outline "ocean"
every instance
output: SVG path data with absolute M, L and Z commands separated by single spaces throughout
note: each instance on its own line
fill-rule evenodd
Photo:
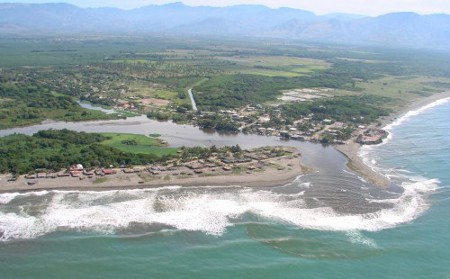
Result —
M 99 192 L 40 192 L 21 194 L 0 194 L 0 278 L 446 278 L 450 278 L 450 141 L 450 101 L 439 101 L 406 115 L 387 127 L 391 136 L 381 145 L 362 148 L 361 154 L 369 165 L 390 178 L 394 183 L 387 189 L 378 189 L 342 167 L 342 155 L 333 160 L 323 159 L 325 168 L 299 178 L 290 184 L 272 188 L 214 187 L 169 187 L 157 189 Z M 332 154 L 338 153 L 331 150 L 324 150 Z

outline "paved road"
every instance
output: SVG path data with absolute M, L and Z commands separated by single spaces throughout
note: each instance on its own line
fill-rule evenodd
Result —
M 194 98 L 192 91 L 192 89 L 189 89 L 188 91 L 192 106 L 192 108 L 194 111 L 198 111 Z

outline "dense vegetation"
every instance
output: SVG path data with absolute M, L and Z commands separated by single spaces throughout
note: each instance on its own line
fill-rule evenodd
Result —
M 48 130 L 41 131 L 31 136 L 16 134 L 0 138 L 0 173 L 4 173 L 8 172 L 16 174 L 28 173 L 37 169 L 58 170 L 62 168 L 67 168 L 71 165 L 80 163 L 87 167 L 108 167 L 111 165 L 118 166 L 123 164 L 138 165 L 156 162 L 163 162 L 170 158 L 168 155 L 160 156 L 149 154 L 123 152 L 117 149 L 101 144 L 101 143 L 109 138 L 99 134 L 95 134 L 65 130 Z
M 101 142 L 101 144 L 107 146 L 115 148 L 124 152 L 136 154 L 151 154 L 159 156 L 168 155 L 176 155 L 178 150 L 177 148 L 166 148 L 164 144 L 158 139 L 153 138 L 142 135 L 135 134 L 113 133 L 100 133 L 104 136 L 108 138 L 108 139 Z
M 113 117 L 100 112 L 84 109 L 70 96 L 54 94 L 47 89 L 36 83 L 26 83 L 10 81 L 0 77 L 0 112 L 0 129 L 16 126 L 31 124 L 40 122 L 46 119 L 55 119 L 60 120 L 75 121 L 95 119 L 104 119 Z
M 302 116 L 313 115 L 313 120 L 320 121 L 327 119 L 349 123 L 362 123 L 366 124 L 375 122 L 379 117 L 388 115 L 391 111 L 382 106 L 390 99 L 371 95 L 363 95 L 361 96 L 347 96 L 324 99 L 320 99 L 313 102 L 308 102 L 291 104 L 287 104 L 280 107 L 282 113 L 287 122 L 292 122 Z
M 305 45 L 299 42 L 281 43 L 274 41 L 248 41 L 189 38 L 108 38 L 104 37 L 92 38 L 20 39 L 0 39 L 2 47 L 2 57 L 0 64 L 0 129 L 9 127 L 32 124 L 50 118 L 70 121 L 109 118 L 113 116 L 96 111 L 83 110 L 75 101 L 79 99 L 102 105 L 126 108 L 162 121 L 171 120 L 180 123 L 192 122 L 196 116 L 191 110 L 187 90 L 192 87 L 201 115 L 208 111 L 217 112 L 224 108 L 238 108 L 248 104 L 281 105 L 287 122 L 299 116 L 314 113 L 316 118 L 330 118 L 342 121 L 365 118 L 363 122 L 375 120 L 377 116 L 387 114 L 386 103 L 399 104 L 419 96 L 426 96 L 450 88 L 450 58 L 446 53 L 347 46 Z M 315 87 L 335 89 L 329 93 L 332 98 L 307 104 L 291 104 L 278 100 L 283 90 L 302 89 Z M 201 118 L 198 122 L 200 127 L 236 132 L 237 126 L 229 119 L 215 115 Z M 384 96 L 375 102 L 368 95 Z
M 198 124 L 200 128 L 207 129 L 214 129 L 218 131 L 227 132 L 238 132 L 239 130 L 239 126 L 238 124 L 227 117 L 223 116 L 225 115 L 213 114 L 215 115 L 209 115 L 205 116 L 197 121 Z
M 353 70 L 349 66 L 345 68 L 332 69 L 325 71 L 316 73 L 310 76 L 290 77 L 273 77 L 243 74 L 215 77 L 194 88 L 197 105 L 201 108 L 209 110 L 222 107 L 231 108 L 240 107 L 249 104 L 265 103 L 269 101 L 275 101 L 280 94 L 281 90 L 297 88 L 322 87 L 356 90 L 352 80 L 353 76 L 368 78 L 368 76 L 364 75 L 360 72 L 356 75 L 352 75 Z

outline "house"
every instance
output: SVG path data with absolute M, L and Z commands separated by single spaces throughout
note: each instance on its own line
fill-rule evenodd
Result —
M 188 164 L 185 166 L 190 169 L 195 170 L 200 169 L 204 167 L 202 164 L 192 163 Z
M 263 116 L 262 116 L 257 120 L 261 123 L 265 123 L 270 122 L 271 119 L 269 115 L 265 115 Z
M 138 171 L 140 170 L 132 169 L 123 169 L 123 172 L 127 174 L 136 173 L 140 172 Z
M 34 174 L 29 174 L 25 175 L 25 178 L 28 179 L 35 179 L 36 177 L 36 175 Z
M 103 169 L 103 174 L 105 175 L 109 175 L 116 174 L 116 171 L 112 169 Z
M 36 176 L 36 178 L 46 178 L 47 176 L 47 174 L 42 172 L 41 173 L 37 173 Z
M 86 175 L 94 175 L 94 171 L 92 170 L 86 170 L 86 169 L 82 172 Z
M 68 172 L 61 172 L 56 175 L 59 177 L 66 177 L 70 176 L 70 173 Z
M 223 170 L 227 171 L 231 171 L 232 168 L 229 166 L 223 166 Z
M 334 127 L 339 128 L 343 128 L 344 127 L 344 123 L 342 122 L 335 122 L 334 125 Z
M 70 170 L 70 175 L 73 177 L 80 177 L 83 173 L 82 171 L 76 170 L 72 170 L 71 172 Z
M 76 165 L 72 165 L 70 168 L 71 171 L 83 171 L 84 169 L 83 165 L 81 164 L 74 164 Z

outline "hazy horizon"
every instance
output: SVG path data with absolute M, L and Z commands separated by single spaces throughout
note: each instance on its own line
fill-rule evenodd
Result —
M 380 0 L 375 5 L 373 1 L 365 0 L 348 0 L 344 1 L 322 0 L 314 3 L 304 0 L 297 1 L 291 0 L 282 0 L 278 1 L 270 0 L 224 0 L 219 3 L 209 0 L 186 0 L 182 1 L 170 0 L 133 0 L 129 1 L 107 0 L 99 0 L 95 1 L 81 0 L 59 1 L 37 0 L 7 1 L 0 0 L 0 3 L 63 3 L 72 4 L 83 8 L 92 7 L 112 7 L 124 9 L 131 9 L 138 8 L 149 5 L 159 5 L 171 3 L 180 2 L 190 6 L 209 6 L 220 7 L 238 5 L 263 5 L 272 8 L 279 8 L 284 7 L 305 10 L 313 12 L 319 15 L 334 13 L 341 13 L 356 14 L 370 16 L 376 16 L 389 13 L 398 12 L 414 12 L 420 14 L 426 14 L 441 13 L 450 14 L 450 2 L 445 2 L 438 0 L 402 0 L 398 1 Z

